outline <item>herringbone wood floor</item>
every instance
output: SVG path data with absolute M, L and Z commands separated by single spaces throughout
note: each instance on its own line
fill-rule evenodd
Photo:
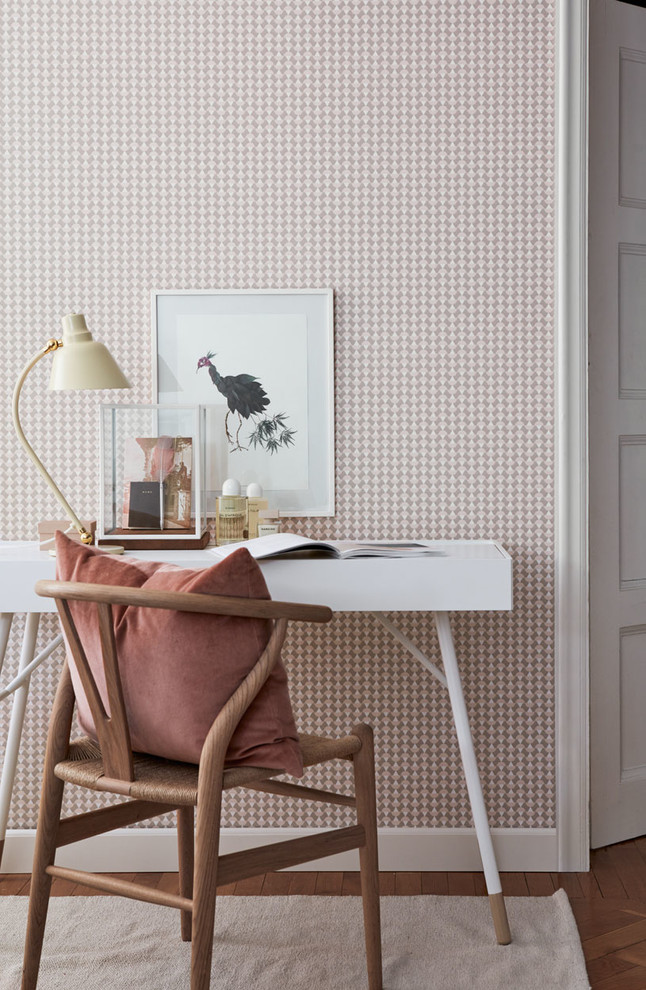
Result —
M 546 896 L 562 886 L 568 894 L 581 936 L 593 990 L 646 990 L 646 836 L 592 852 L 592 870 L 588 873 L 502 873 L 503 892 L 507 896 Z M 344 895 L 360 893 L 358 873 L 325 873 L 295 872 L 267 874 L 219 889 L 221 895 L 257 895 L 310 894 Z M 479 873 L 407 873 L 381 873 L 381 891 L 386 895 L 436 894 L 447 895 L 482 895 L 486 893 L 483 876 Z M 158 888 L 178 892 L 177 873 L 148 873 L 122 875 Z M 29 874 L 8 875 L 0 875 L 0 895 L 16 894 L 25 895 L 29 893 Z M 62 880 L 53 880 L 52 893 L 57 896 L 101 894 Z

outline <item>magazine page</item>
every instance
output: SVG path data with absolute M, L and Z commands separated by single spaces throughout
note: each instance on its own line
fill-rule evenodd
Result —
M 290 552 L 304 548 L 315 549 L 324 549 L 328 548 L 334 552 L 332 545 L 318 542 L 292 533 L 278 533 L 249 540 L 217 547 L 210 548 L 211 553 L 223 558 L 234 552 L 241 547 L 245 547 L 254 558 L 259 559 Z
M 443 555 L 442 551 L 436 548 L 432 548 L 421 542 L 413 541 L 382 541 L 378 542 L 360 541 L 345 541 L 334 544 L 342 558 L 365 556 L 402 558 L 400 557 L 434 556 Z
M 279 533 L 213 548 L 211 552 L 223 558 L 241 547 L 245 547 L 255 559 L 261 559 L 299 551 L 317 551 L 343 559 L 355 557 L 398 557 L 441 556 L 444 552 L 417 541 L 319 541 L 289 533 Z

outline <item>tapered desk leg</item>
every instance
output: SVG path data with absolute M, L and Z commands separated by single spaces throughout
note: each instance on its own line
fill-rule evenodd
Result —
M 374 617 L 448 690 L 468 791 L 497 940 L 499 944 L 510 944 L 511 936 L 484 801 L 455 651 L 448 612 L 435 612 L 435 620 L 444 669 L 444 673 L 421 652 L 383 613 L 375 612 Z
M 468 718 L 454 646 L 449 617 L 447 612 L 435 612 L 435 621 L 447 684 L 474 822 L 498 944 L 510 944 L 511 937 L 498 869 L 495 857 Z
M 13 617 L 13 613 L 0 613 L 0 672 L 2 671 L 11 629 Z
M 3 851 L 12 792 L 16 770 L 21 736 L 29 689 L 29 678 L 14 692 L 14 697 L 0 785 L 0 866 Z M 26 621 L 19 667 L 19 673 L 27 666 L 34 657 L 40 616 L 39 613 L 29 613 L 26 617 Z

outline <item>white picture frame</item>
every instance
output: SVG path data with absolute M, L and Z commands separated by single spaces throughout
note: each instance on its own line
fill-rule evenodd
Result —
M 206 490 L 212 496 L 220 492 L 225 478 L 237 478 L 244 490 L 250 482 L 260 483 L 271 508 L 286 516 L 334 516 L 334 404 L 333 289 L 176 290 L 153 290 L 151 297 L 153 402 L 168 405 L 192 403 L 207 406 Z

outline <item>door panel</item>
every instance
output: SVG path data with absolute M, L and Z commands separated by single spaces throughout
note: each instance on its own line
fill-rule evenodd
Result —
M 646 833 L 646 10 L 611 0 L 590 0 L 589 291 L 590 550 L 591 775 L 591 835 L 593 848 Z
M 620 773 L 622 782 L 646 780 L 646 720 L 644 716 L 644 698 L 646 698 L 646 664 L 644 660 L 646 653 L 646 626 L 635 626 L 620 630 L 620 697 L 621 751 Z
M 643 110 L 646 105 L 646 52 L 621 45 L 619 55 L 619 162 L 619 203 L 623 206 L 646 208 L 646 117 Z M 630 45 L 630 37 L 626 33 L 625 40 Z M 631 12 L 630 17 L 644 17 Z M 638 45 L 642 43 L 642 38 L 637 38 Z M 617 18 L 625 16 L 620 12 Z
M 619 251 L 618 294 L 619 346 L 619 399 L 646 399 L 646 333 L 644 333 L 644 311 L 643 304 L 646 297 L 646 249 L 643 245 L 620 243 Z

